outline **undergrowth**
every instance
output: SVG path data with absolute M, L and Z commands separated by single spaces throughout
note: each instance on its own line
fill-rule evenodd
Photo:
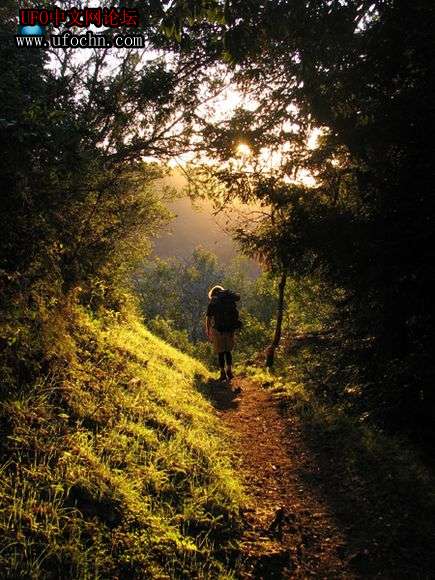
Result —
M 239 506 L 242 499 L 241 487 L 231 467 L 229 439 L 196 387 L 208 379 L 208 372 L 202 364 L 178 351 L 151 334 L 135 318 L 125 321 L 94 318 L 83 309 L 76 307 L 65 314 L 64 326 L 68 333 L 63 339 L 67 344 L 68 358 L 63 368 L 36 380 L 30 389 L 4 397 L 1 410 L 2 452 L 3 464 L 0 469 L 0 574 L 2 578 L 230 578 L 233 574 L 235 544 L 240 525 Z
M 364 413 L 359 416 L 342 399 L 334 402 L 321 388 L 321 383 L 315 388 L 304 375 L 299 360 L 296 356 L 286 363 L 282 360 L 280 367 L 274 372 L 252 367 L 239 370 L 268 390 L 279 405 L 288 422 L 288 436 L 292 438 L 292 429 L 299 431 L 311 457 L 315 458 L 317 476 L 306 472 L 307 483 L 327 481 L 322 493 L 344 529 L 349 529 L 353 544 L 351 550 L 359 555 L 355 559 L 357 574 L 387 577 L 430 577 L 435 567 L 433 547 L 435 539 L 435 476 L 425 457 L 409 438 L 384 430 Z M 305 351 L 305 363 L 310 352 Z

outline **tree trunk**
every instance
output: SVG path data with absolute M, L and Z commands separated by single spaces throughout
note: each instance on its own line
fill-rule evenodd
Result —
M 282 272 L 279 287 L 279 294 L 277 316 L 274 336 L 273 340 L 271 344 L 266 350 L 266 367 L 270 368 L 273 366 L 274 362 L 275 351 L 279 345 L 281 337 L 282 331 L 282 325 L 284 310 L 284 297 L 287 278 L 287 272 Z

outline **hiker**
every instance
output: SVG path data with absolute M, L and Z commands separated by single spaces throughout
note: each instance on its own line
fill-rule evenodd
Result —
M 209 302 L 206 317 L 206 333 L 209 340 L 213 343 L 214 349 L 218 356 L 218 362 L 220 370 L 220 381 L 230 380 L 233 378 L 232 365 L 232 351 L 234 347 L 234 336 L 235 330 L 240 329 L 241 325 L 239 318 L 239 314 L 235 303 L 240 300 L 240 295 L 230 290 L 225 290 L 222 286 L 216 285 L 208 293 Z

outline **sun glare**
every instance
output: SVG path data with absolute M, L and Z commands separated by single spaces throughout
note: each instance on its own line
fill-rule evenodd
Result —
M 251 149 L 248 144 L 242 142 L 238 144 L 236 148 L 237 152 L 240 156 L 249 156 L 251 153 Z

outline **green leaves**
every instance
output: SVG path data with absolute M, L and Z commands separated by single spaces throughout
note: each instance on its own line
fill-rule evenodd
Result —
M 194 28 L 203 22 L 221 25 L 224 25 L 228 22 L 229 14 L 228 0 L 226 0 L 225 7 L 217 0 L 177 0 L 171 3 L 170 7 L 164 10 L 164 16 L 162 20 L 161 27 L 162 32 L 170 39 L 172 39 L 179 43 L 182 39 L 183 29 L 187 26 Z

